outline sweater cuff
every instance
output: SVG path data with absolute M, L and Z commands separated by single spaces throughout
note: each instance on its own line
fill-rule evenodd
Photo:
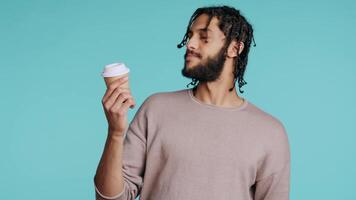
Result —
M 124 182 L 124 186 L 122 192 L 112 197 L 109 197 L 102 194 L 98 189 L 94 180 L 94 184 L 95 190 L 98 196 L 99 195 L 101 197 L 100 200 L 119 200 L 119 199 L 123 194 L 126 188 L 126 184 Z

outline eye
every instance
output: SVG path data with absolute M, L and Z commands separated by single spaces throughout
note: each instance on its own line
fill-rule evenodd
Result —
M 200 35 L 200 39 L 205 41 L 206 44 L 208 41 L 208 35 L 204 33 L 203 33 L 201 34 Z
M 200 39 L 204 41 L 206 43 L 208 43 L 208 37 L 206 36 L 201 36 Z

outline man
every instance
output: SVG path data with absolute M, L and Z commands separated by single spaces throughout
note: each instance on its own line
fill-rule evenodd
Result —
M 109 132 L 105 148 L 94 179 L 97 199 L 133 200 L 140 194 L 140 199 L 151 200 L 197 200 L 201 199 L 228 200 L 232 199 L 245 200 L 289 200 L 290 176 L 290 154 L 287 134 L 281 122 L 271 115 L 263 111 L 245 99 L 239 96 L 233 88 L 237 80 L 240 88 L 246 83 L 243 78 L 253 33 L 252 27 L 237 9 L 222 5 L 221 7 L 206 7 L 197 9 L 189 22 L 186 34 L 178 47 L 186 46 L 185 63 L 181 73 L 186 77 L 192 78 L 193 89 L 157 93 L 150 96 L 143 102 L 126 131 L 127 115 L 127 108 L 135 104 L 130 92 L 119 87 L 125 80 L 119 80 L 111 85 L 102 99 L 109 126 Z

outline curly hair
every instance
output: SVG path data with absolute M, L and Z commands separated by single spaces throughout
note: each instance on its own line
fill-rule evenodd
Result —
M 234 76 L 233 87 L 229 89 L 230 93 L 234 88 L 237 80 L 239 87 L 239 91 L 242 93 L 241 87 L 247 83 L 243 78 L 248 60 L 248 55 L 250 47 L 252 41 L 254 42 L 254 46 L 256 46 L 254 39 L 252 26 L 240 12 L 240 11 L 232 7 L 226 6 L 212 6 L 210 7 L 203 7 L 199 8 L 194 12 L 189 21 L 186 32 L 184 36 L 182 41 L 177 46 L 177 48 L 181 48 L 186 45 L 188 38 L 188 33 L 192 24 L 200 15 L 205 14 L 209 16 L 208 21 L 206 27 L 208 27 L 213 17 L 216 17 L 219 21 L 218 25 L 220 29 L 226 37 L 226 41 L 224 47 L 223 46 L 225 53 L 229 45 L 235 39 L 238 43 L 242 42 L 244 43 L 244 47 L 241 53 L 237 57 L 234 64 L 235 66 L 233 74 Z M 187 87 L 190 85 L 196 85 L 198 81 L 193 78 L 191 83 L 188 84 Z

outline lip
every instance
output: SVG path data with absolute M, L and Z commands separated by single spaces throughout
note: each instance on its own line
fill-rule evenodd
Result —
M 191 54 L 187 54 L 186 59 L 187 60 L 189 60 L 193 58 L 200 59 L 198 57 Z

